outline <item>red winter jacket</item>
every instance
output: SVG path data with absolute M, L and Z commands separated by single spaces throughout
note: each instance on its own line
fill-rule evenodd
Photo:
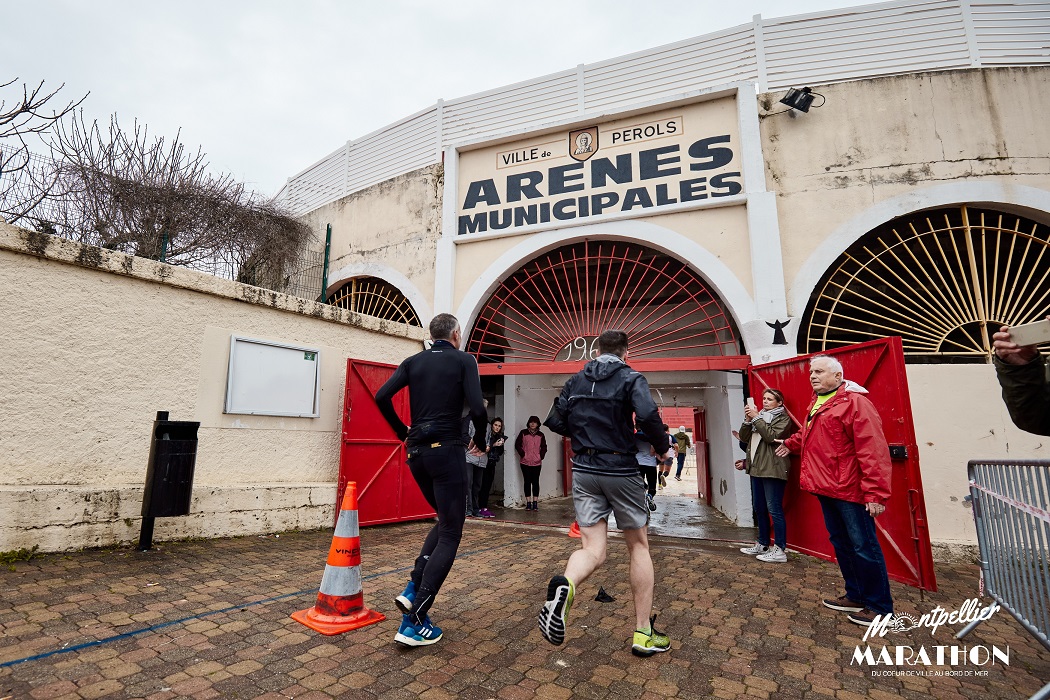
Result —
M 884 435 L 880 416 L 871 401 L 861 394 L 867 392 L 854 383 L 850 388 L 844 382 L 832 397 L 820 407 L 810 421 L 785 441 L 784 445 L 794 453 L 801 453 L 800 488 L 813 493 L 856 503 L 874 502 L 885 504 L 891 494 L 891 465 L 888 445 Z M 815 395 L 807 408 L 806 417 L 816 401 Z

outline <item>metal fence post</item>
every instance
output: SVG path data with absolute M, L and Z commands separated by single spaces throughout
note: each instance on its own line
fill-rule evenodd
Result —
M 327 298 L 327 292 L 328 276 L 330 257 L 330 250 L 332 231 L 330 222 L 326 227 L 326 237 L 322 277 L 321 291 L 319 301 L 326 304 Z

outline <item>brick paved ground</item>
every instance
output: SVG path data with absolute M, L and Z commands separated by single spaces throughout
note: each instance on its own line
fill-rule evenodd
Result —
M 979 628 L 966 643 L 1010 647 L 1010 665 L 985 667 L 989 675 L 872 677 L 869 670 L 849 663 L 863 630 L 819 605 L 820 597 L 840 594 L 836 567 L 798 555 L 786 565 L 760 565 L 728 544 L 666 539 L 654 543 L 659 621 L 672 638 L 673 652 L 644 660 L 631 656 L 627 639 L 633 622 L 623 541 L 612 542 L 607 567 L 579 589 L 566 644 L 556 648 L 542 640 L 533 622 L 547 582 L 576 545 L 562 531 L 469 521 L 459 559 L 432 615 L 446 635 L 436 646 L 407 650 L 391 642 L 399 619 L 390 600 L 402 587 L 426 523 L 365 529 L 362 535 L 366 604 L 390 616 L 384 623 L 335 637 L 320 636 L 289 619 L 289 613 L 313 604 L 331 532 L 288 533 L 280 536 L 169 543 L 148 554 L 122 549 L 45 556 L 0 572 L 0 698 L 373 698 L 505 698 L 843 698 L 1026 698 L 1050 679 L 1050 655 L 1004 612 Z M 894 584 L 899 611 L 925 612 L 938 604 L 951 610 L 976 594 L 977 568 L 972 565 L 938 566 L 939 592 L 921 599 L 918 592 Z M 952 644 L 951 632 L 943 628 L 934 635 L 920 629 L 887 638 L 890 645 Z M 599 584 L 618 600 L 614 604 L 593 601 Z

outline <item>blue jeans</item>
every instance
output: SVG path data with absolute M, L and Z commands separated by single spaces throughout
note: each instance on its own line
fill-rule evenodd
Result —
M 783 499 L 786 481 L 780 479 L 759 477 L 751 477 L 752 493 L 752 501 L 758 528 L 758 542 L 767 547 L 770 543 L 770 518 L 773 524 L 774 543 L 782 549 L 786 549 L 786 523 L 783 510 Z
M 847 597 L 879 615 L 891 613 L 893 609 L 886 564 L 877 538 L 874 520 L 867 512 L 865 505 L 818 495 L 822 508 L 826 526 L 844 580 Z
M 676 478 L 680 478 L 684 467 L 684 463 L 686 458 L 686 454 L 684 451 L 680 451 L 677 456 L 677 465 Z

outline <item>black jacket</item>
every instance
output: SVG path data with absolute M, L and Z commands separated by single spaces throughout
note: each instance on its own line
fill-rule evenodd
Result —
M 475 426 L 475 434 L 485 436 L 487 427 L 487 412 L 483 401 L 477 364 L 472 356 L 455 348 L 448 341 L 438 340 L 431 348 L 405 359 L 376 394 L 376 402 L 381 413 L 401 440 L 406 440 L 410 446 L 435 443 L 458 444 L 462 441 L 462 418 L 465 405 Z M 405 387 L 409 388 L 411 429 L 401 421 L 393 407 L 392 396 Z
M 592 360 L 578 373 L 567 381 L 544 424 L 554 432 L 570 437 L 574 454 L 573 467 L 575 471 L 627 476 L 638 474 L 634 425 L 636 421 L 659 455 L 669 450 L 669 439 L 663 428 L 663 423 L 645 377 L 624 363 Z
M 1013 365 L 1002 362 L 997 356 L 993 355 L 993 361 L 1002 390 L 1004 400 L 1013 421 L 1018 428 L 1031 433 L 1050 437 L 1050 383 L 1047 376 L 1047 366 L 1040 355 L 1025 365 Z

